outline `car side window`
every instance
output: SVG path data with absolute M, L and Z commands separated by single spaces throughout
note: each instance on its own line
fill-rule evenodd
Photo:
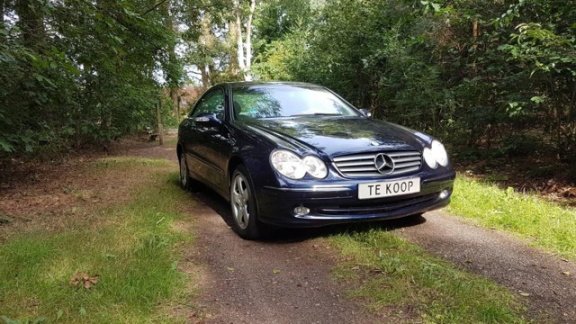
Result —
M 220 89 L 209 93 L 201 98 L 199 103 L 196 105 L 195 109 L 191 112 L 190 117 L 196 117 L 202 114 L 208 113 L 212 113 L 216 115 L 220 120 L 224 119 L 225 104 L 224 106 L 225 101 L 224 92 Z

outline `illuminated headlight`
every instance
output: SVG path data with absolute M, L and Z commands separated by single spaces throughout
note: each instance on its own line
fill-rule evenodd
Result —
M 431 149 L 427 147 L 425 147 L 423 153 L 423 157 L 425 161 L 430 168 L 434 169 L 437 167 L 437 163 L 436 159 L 435 159 Z
M 309 174 L 315 178 L 325 178 L 327 174 L 327 170 L 326 166 L 323 161 L 322 162 L 319 158 L 312 156 L 307 156 L 301 161 L 304 165 L 306 170 Z
M 448 165 L 448 156 L 444 146 L 438 141 L 433 141 L 431 147 L 432 154 L 433 154 L 435 159 L 438 163 L 439 164 L 444 167 Z
M 443 144 L 435 140 L 432 143 L 430 148 L 426 147 L 423 152 L 423 157 L 425 161 L 429 167 L 435 169 L 439 165 L 444 166 L 444 167 L 448 165 L 448 156 Z
M 270 159 L 272 166 L 281 174 L 292 179 L 302 179 L 305 175 L 307 173 L 316 178 L 324 178 L 327 174 L 327 169 L 325 164 L 319 158 L 312 156 L 307 156 L 302 159 L 292 152 L 284 150 L 279 150 L 272 152 Z

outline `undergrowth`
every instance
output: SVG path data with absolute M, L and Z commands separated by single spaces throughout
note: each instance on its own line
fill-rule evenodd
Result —
M 15 320 L 30 322 L 41 319 L 50 322 L 135 323 L 179 320 L 162 306 L 172 303 L 188 293 L 182 289 L 184 277 L 177 269 L 179 257 L 176 247 L 190 240 L 189 236 L 176 232 L 173 227 L 173 222 L 183 217 L 176 206 L 191 202 L 177 185 L 177 175 L 171 172 L 172 168 L 167 168 L 167 161 L 134 158 L 114 158 L 100 160 L 93 165 L 94 172 L 104 168 L 113 168 L 120 171 L 119 176 L 126 175 L 125 171 L 153 173 L 151 182 L 143 189 L 139 189 L 135 199 L 124 205 L 115 205 L 112 201 L 106 210 L 99 210 L 89 217 L 91 224 L 82 219 L 77 220 L 64 231 L 54 233 L 41 231 L 19 235 L 0 246 L 0 315 L 4 315 L 4 321 Z M 84 278 L 74 283 L 73 277 L 86 276 L 94 282 L 86 287 Z

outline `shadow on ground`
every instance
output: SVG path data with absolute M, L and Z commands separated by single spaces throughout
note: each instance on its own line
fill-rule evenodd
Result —
M 425 223 L 426 219 L 418 214 L 410 217 L 380 221 L 371 221 L 349 224 L 343 224 L 314 228 L 276 228 L 272 234 L 264 240 L 268 243 L 279 244 L 298 242 L 316 238 L 354 232 L 366 232 L 375 229 L 389 231 L 419 225 Z M 197 184 L 197 187 L 191 192 L 191 196 L 204 204 L 210 208 L 221 217 L 224 222 L 230 226 L 232 220 L 232 216 L 229 204 L 225 199 L 209 188 L 201 184 Z M 179 186 L 179 182 L 174 180 L 173 185 Z

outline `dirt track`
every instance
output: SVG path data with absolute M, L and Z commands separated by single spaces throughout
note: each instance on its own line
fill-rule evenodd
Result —
M 332 280 L 330 274 L 334 262 L 321 239 L 315 239 L 301 232 L 281 234 L 282 238 L 266 242 L 247 241 L 240 238 L 226 225 L 231 216 L 226 201 L 207 189 L 203 189 L 190 194 L 197 204 L 189 213 L 194 214 L 196 233 L 195 245 L 199 250 L 190 251 L 189 258 L 203 270 L 201 274 L 199 309 L 190 322 L 229 323 L 372 323 L 385 321 L 387 319 L 370 314 L 358 304 L 352 302 L 344 296 L 345 287 L 341 286 Z M 175 149 L 156 146 L 144 145 L 121 153 L 131 155 L 165 158 L 177 163 Z
M 281 238 L 268 242 L 250 242 L 238 238 L 225 223 L 229 216 L 228 207 L 224 200 L 207 190 L 202 190 L 191 195 L 201 207 L 195 210 L 198 249 L 189 256 L 203 268 L 200 303 L 203 322 L 228 323 L 357 323 L 394 322 L 394 319 L 369 314 L 358 304 L 344 297 L 344 288 L 331 279 L 330 274 L 334 261 L 321 238 L 326 231 L 303 231 L 283 233 Z M 439 211 L 426 214 L 415 224 L 400 220 L 387 222 L 387 226 L 410 240 L 419 244 L 432 253 L 451 261 L 460 267 L 495 280 L 523 298 L 528 306 L 528 314 L 535 316 L 542 312 L 548 313 L 545 322 L 576 323 L 576 266 L 555 256 L 538 251 L 507 235 L 468 224 Z M 125 152 L 133 155 L 168 158 L 176 163 L 174 148 L 145 146 Z
M 188 305 L 181 305 L 174 311 L 188 317 L 189 322 L 220 323 L 389 323 L 411 320 L 406 318 L 388 317 L 384 314 L 370 314 L 360 303 L 346 298 L 347 285 L 334 281 L 330 273 L 337 261 L 337 252 L 328 248 L 324 236 L 346 230 L 343 226 L 312 230 L 282 231 L 272 240 L 264 242 L 245 241 L 236 236 L 225 223 L 230 217 L 228 204 L 207 188 L 190 194 L 190 205 L 182 206 L 191 217 L 180 225 L 184 230 L 195 232 L 194 244 L 185 249 L 185 258 L 181 261 L 182 270 L 191 274 L 192 283 L 199 281 L 198 297 Z M 463 269 L 491 279 L 507 287 L 527 304 L 528 318 L 547 323 L 576 323 L 576 266 L 574 262 L 528 247 L 526 243 L 500 232 L 478 227 L 438 211 L 429 213 L 418 219 L 382 222 L 381 228 L 395 232 L 418 244 L 431 253 L 448 260 Z M 55 222 L 55 215 L 70 217 L 82 217 L 82 207 L 77 212 L 69 208 L 71 201 L 95 208 L 106 206 L 112 200 L 117 203 L 130 196 L 123 188 L 133 188 L 138 179 L 112 179 L 117 173 L 81 176 L 85 160 L 82 156 L 65 163 L 45 165 L 26 178 L 15 174 L 13 181 L 0 181 L 0 226 L 0 240 L 1 244 L 15 228 L 28 229 L 35 227 L 65 226 L 65 222 Z M 136 140 L 127 142 L 113 149 L 115 154 L 168 159 L 174 164 L 174 173 L 178 171 L 173 136 L 165 147 Z M 104 187 L 108 190 L 100 190 L 115 197 L 93 193 Z M 10 216 L 2 224 L 2 209 Z M 80 188 L 76 194 L 69 194 L 70 188 Z
M 454 217 L 447 215 L 440 210 L 424 214 L 426 221 L 416 226 L 400 228 L 396 230 L 410 240 L 417 243 L 432 253 L 450 261 L 467 270 L 489 278 L 505 286 L 525 299 L 529 307 L 529 314 L 535 315 L 542 311 L 548 313 L 547 321 L 562 323 L 576 323 L 576 267 L 574 263 L 565 261 L 556 256 L 530 248 L 523 242 L 502 233 L 468 224 Z
M 326 248 L 318 238 L 304 241 L 294 241 L 276 240 L 268 242 L 245 241 L 236 236 L 228 227 L 220 216 L 214 214 L 213 209 L 204 204 L 196 214 L 198 230 L 197 245 L 199 249 L 193 258 L 205 268 L 201 288 L 203 292 L 200 302 L 205 317 L 209 322 L 228 323 L 372 323 L 384 320 L 368 314 L 359 306 L 349 301 L 343 295 L 344 288 L 331 280 L 330 273 L 333 263 Z M 208 204 L 221 203 L 215 196 L 199 193 L 195 195 Z
M 200 207 L 195 213 L 198 234 L 197 245 L 199 249 L 191 257 L 205 268 L 200 300 L 204 321 L 220 323 L 356 323 L 395 322 L 392 318 L 375 317 L 369 314 L 359 305 L 344 297 L 344 288 L 333 281 L 329 274 L 334 262 L 320 237 L 327 231 L 295 231 L 280 233 L 281 238 L 268 242 L 252 242 L 239 239 L 224 222 L 230 217 L 226 202 L 205 188 L 190 195 Z M 432 253 L 451 261 L 462 268 L 490 278 L 509 288 L 526 300 L 529 314 L 535 316 L 540 313 L 546 313 L 545 322 L 576 323 L 576 266 L 555 256 L 538 251 L 507 235 L 468 224 L 439 211 L 425 214 L 418 224 L 409 224 L 402 220 L 392 221 L 388 224 L 392 230 L 419 244 Z M 173 149 L 147 146 L 127 153 L 147 156 L 164 157 L 176 162 L 176 157 Z

